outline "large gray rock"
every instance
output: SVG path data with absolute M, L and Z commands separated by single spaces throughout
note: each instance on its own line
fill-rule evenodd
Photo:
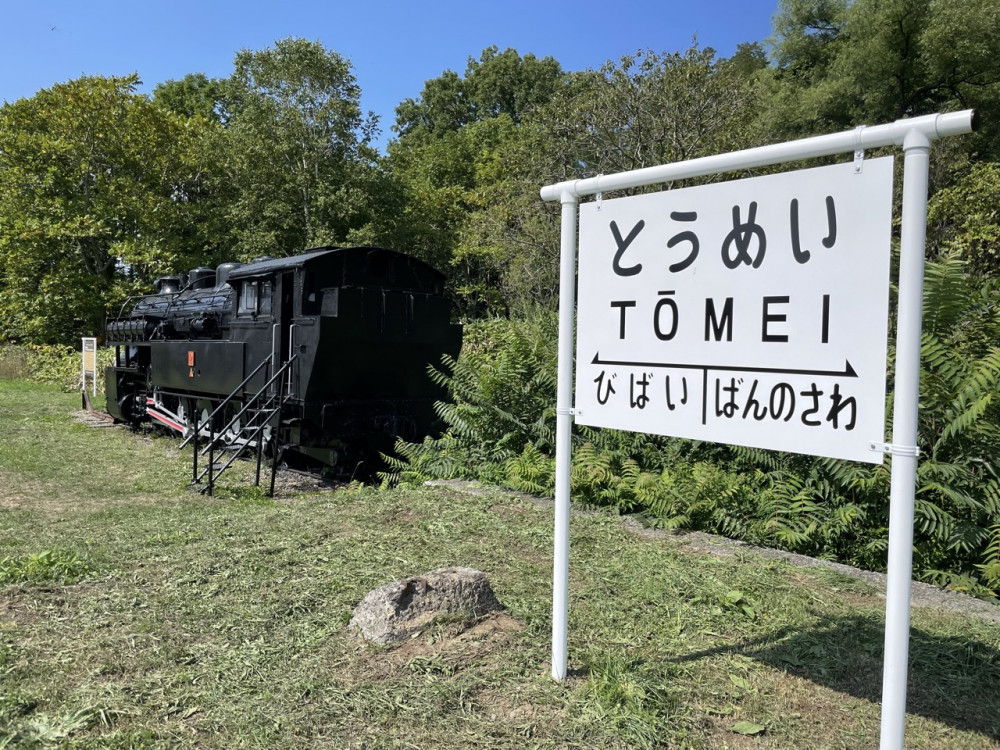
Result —
M 503 607 L 497 599 L 485 574 L 470 568 L 451 567 L 439 569 L 414 577 L 394 581 L 369 592 L 355 609 L 349 627 L 360 632 L 363 637 L 378 644 L 389 644 L 405 640 L 432 622 L 435 618 L 447 614 L 468 616 L 470 621 Z

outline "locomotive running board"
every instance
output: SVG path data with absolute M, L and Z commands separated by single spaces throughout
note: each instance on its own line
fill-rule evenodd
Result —
M 184 426 L 151 408 L 147 404 L 147 414 L 165 425 L 183 434 L 185 429 Z

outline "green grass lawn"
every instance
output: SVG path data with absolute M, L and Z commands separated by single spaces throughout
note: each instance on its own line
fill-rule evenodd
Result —
M 191 458 L 171 439 L 119 429 L 94 429 L 72 421 L 79 396 L 19 381 L 0 380 L 0 748 L 68 747 L 333 748 L 876 748 L 878 744 L 883 603 L 865 584 L 833 574 L 753 557 L 716 559 L 671 542 L 639 539 L 608 514 L 574 517 L 571 538 L 570 678 L 562 685 L 550 678 L 551 510 L 498 490 L 475 495 L 441 487 L 387 491 L 358 488 L 271 500 L 239 488 L 208 498 L 186 491 Z M 907 747 L 1000 749 L 1000 625 L 917 609 L 913 614 Z M 507 611 L 460 633 L 459 623 L 444 621 L 398 648 L 371 647 L 347 631 L 351 610 L 369 588 L 449 564 L 486 571 Z

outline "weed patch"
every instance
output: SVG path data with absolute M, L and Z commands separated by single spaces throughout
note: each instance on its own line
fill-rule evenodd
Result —
M 255 507 L 272 507 L 277 505 L 275 499 L 269 496 L 263 487 L 252 485 L 239 485 L 224 488 L 217 496 L 230 500 L 235 506 Z
M 38 553 L 0 559 L 0 584 L 19 584 L 34 585 L 57 584 L 74 584 L 94 572 L 94 568 L 85 560 L 78 557 L 76 553 L 65 549 L 55 548 Z
M 67 392 L 77 392 L 80 386 L 81 376 L 81 353 L 79 349 L 69 346 L 32 344 L 0 346 L 0 379 L 14 379 L 29 380 L 50 385 L 54 385 Z M 104 368 L 113 364 L 114 349 L 104 348 L 97 351 L 97 373 L 104 373 Z M 98 377 L 98 390 L 103 393 L 104 387 L 103 378 Z
M 23 347 L 0 347 L 0 379 L 10 380 L 15 379 L 27 379 L 31 372 L 29 364 L 27 350 Z
M 676 734 L 676 727 L 671 727 L 672 720 L 676 718 L 680 702 L 677 694 L 677 679 L 667 670 L 644 662 L 638 657 L 609 653 L 589 654 L 583 659 L 590 673 L 582 691 L 584 699 L 581 709 L 584 720 L 600 725 L 610 724 L 630 746 L 640 748 L 654 748 L 660 746 L 660 737 Z

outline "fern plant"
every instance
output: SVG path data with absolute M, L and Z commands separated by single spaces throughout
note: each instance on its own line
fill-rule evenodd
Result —
M 503 484 L 507 475 L 506 462 L 523 455 L 526 447 L 531 446 L 544 455 L 552 455 L 555 435 L 556 348 L 555 316 L 538 311 L 531 317 L 521 320 L 493 320 L 466 325 L 462 354 L 456 361 L 447 357 L 442 370 L 432 369 L 431 377 L 446 389 L 450 400 L 436 404 L 437 414 L 448 427 L 442 438 L 428 439 L 421 443 L 396 443 L 396 456 L 384 457 L 390 470 L 382 475 L 382 481 L 411 483 L 427 478 L 472 478 Z M 530 453 L 521 461 L 530 461 Z
M 657 525 L 673 528 L 694 528 L 877 569 L 885 565 L 891 459 L 879 466 L 741 447 L 729 447 L 650 435 L 576 426 L 571 479 L 574 500 L 649 514 Z M 997 458 L 1000 423 L 1000 286 L 970 275 L 964 262 L 952 256 L 926 265 L 919 425 L 914 568 L 927 580 L 984 595 L 1000 590 L 1000 468 Z M 459 477 L 474 478 L 537 494 L 552 495 L 554 480 L 554 410 L 556 383 L 556 320 L 554 314 L 538 312 L 522 320 L 497 320 L 467 326 L 466 346 L 450 372 L 434 374 L 452 398 L 437 411 L 449 428 L 443 437 L 415 444 L 399 443 L 386 480 L 412 482 L 428 478 Z M 891 376 L 887 419 L 891 414 Z M 895 352 L 889 347 L 890 371 Z
M 965 263 L 954 256 L 926 264 L 918 442 L 922 452 L 916 474 L 914 566 L 917 573 L 929 581 L 983 594 L 1000 589 L 1000 564 L 996 563 L 994 527 L 1000 518 L 997 452 L 1000 439 L 1000 315 L 997 308 L 1000 292 L 995 281 L 983 281 L 968 274 Z M 750 449 L 735 449 L 733 466 L 763 468 L 773 483 L 777 495 L 791 498 L 775 523 L 794 518 L 783 541 L 804 551 L 874 568 L 885 565 L 890 465 L 870 467 L 831 459 L 776 454 Z M 801 529 L 806 533 L 798 538 L 792 531 Z

